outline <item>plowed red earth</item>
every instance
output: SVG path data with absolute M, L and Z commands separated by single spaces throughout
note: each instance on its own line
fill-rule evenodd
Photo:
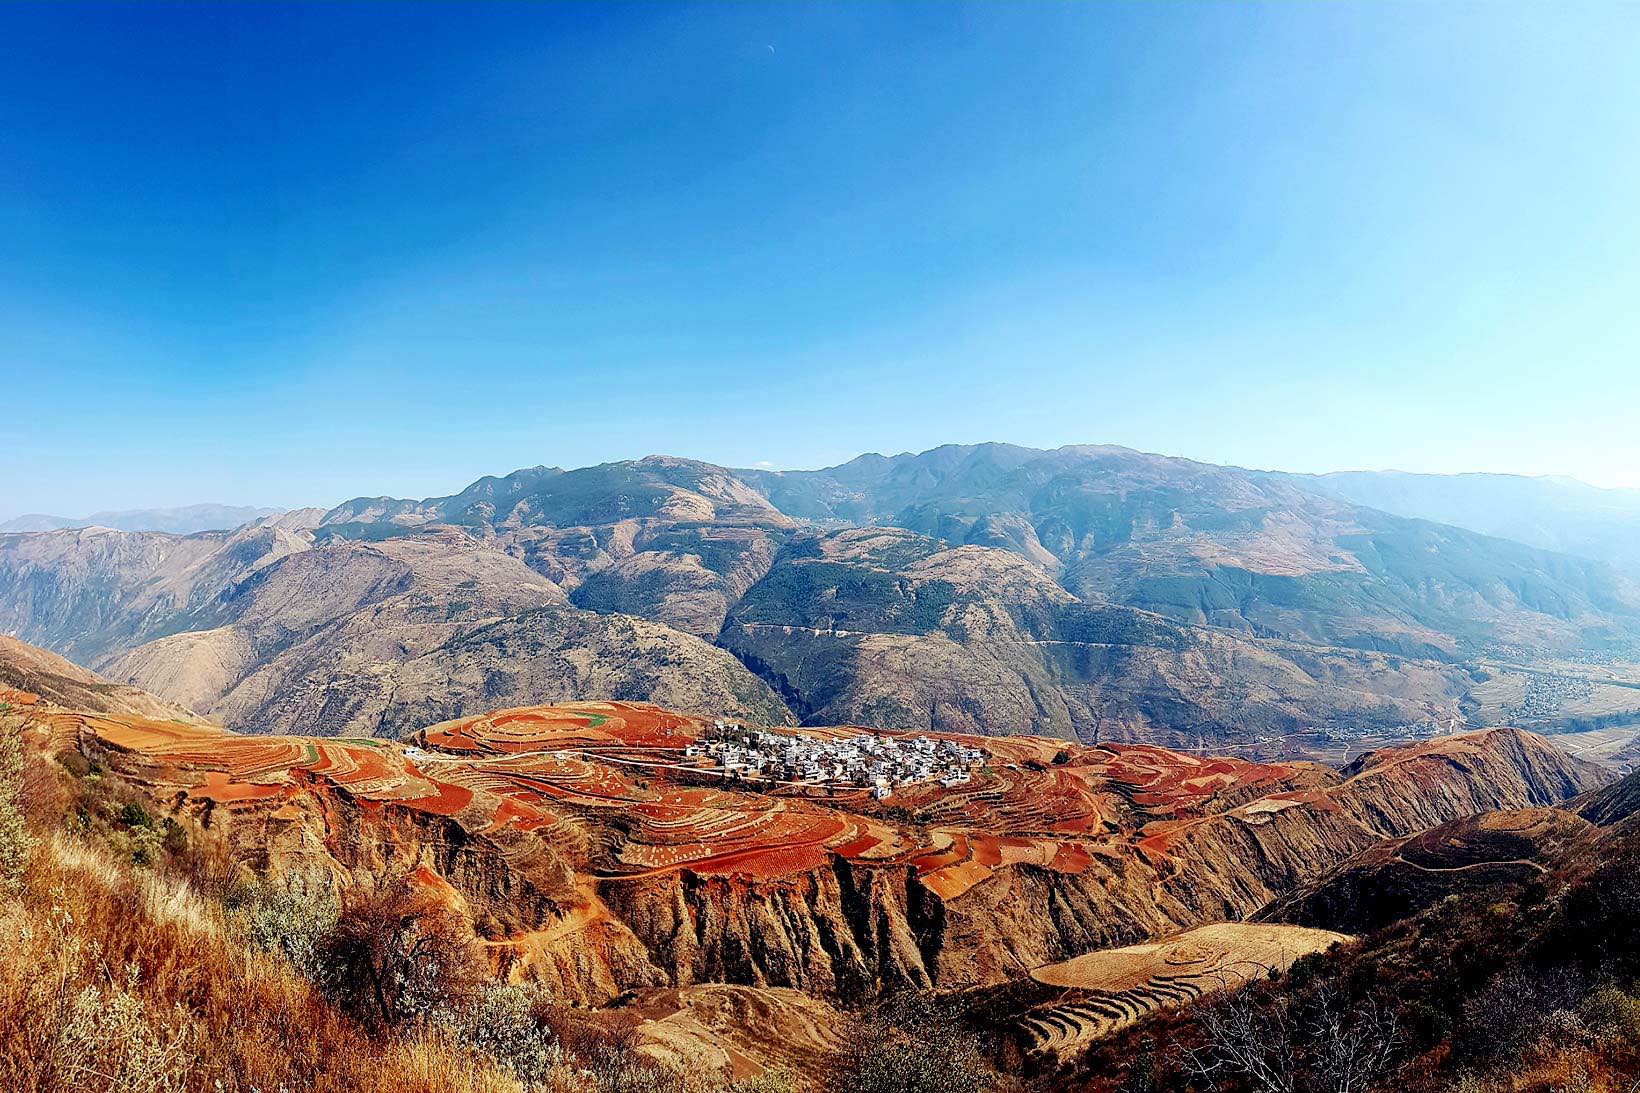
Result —
M 854 862 L 907 865 L 935 895 L 953 899 L 1007 865 L 1028 864 L 1060 872 L 1078 872 L 1135 840 L 1148 857 L 1166 856 L 1171 834 L 1215 808 L 1228 792 L 1267 810 L 1306 799 L 1301 768 L 1197 757 L 1146 746 L 1085 747 L 1041 738 L 957 738 L 988 753 L 968 784 L 947 788 L 932 783 L 903 787 L 884 803 L 861 791 L 726 780 L 682 751 L 705 731 L 701 719 L 637 703 L 589 702 L 503 711 L 434 725 L 416 735 L 419 753 L 394 742 L 353 739 L 243 736 L 201 726 L 130 718 L 57 713 L 48 719 L 56 735 L 90 734 L 157 785 L 225 807 L 253 807 L 272 798 L 292 799 L 323 784 L 343 789 L 356 800 L 454 817 L 471 832 L 546 832 L 570 820 L 582 831 L 605 831 L 590 867 L 603 880 L 646 877 L 673 870 L 772 878 L 815 869 L 834 855 Z M 819 738 L 846 736 L 865 729 L 790 729 Z

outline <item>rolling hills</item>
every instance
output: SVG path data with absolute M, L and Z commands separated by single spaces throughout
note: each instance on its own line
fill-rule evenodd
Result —
M 568 604 L 561 589 L 511 557 L 448 528 L 437 534 L 366 543 L 337 539 L 298 552 L 242 578 L 216 606 L 224 623 L 206 630 L 186 630 L 143 644 L 106 664 L 111 675 L 163 693 L 184 696 L 193 709 L 262 731 L 290 731 L 309 724 L 337 734 L 384 734 L 477 704 L 574 698 L 589 693 L 621 698 L 667 698 L 682 706 L 708 708 L 780 722 L 787 712 L 766 686 L 726 653 L 684 633 L 641 620 L 584 611 Z
M 1343 502 L 1285 478 L 1111 447 L 1075 446 L 1048 452 L 989 444 L 943 447 L 916 455 L 866 456 L 837 468 L 813 472 L 746 472 L 776 504 L 809 519 L 898 526 L 956 543 L 1003 547 L 1031 559 L 1083 600 L 1108 600 L 1181 620 L 1318 643 L 1439 657 L 1471 652 L 1491 644 L 1565 646 L 1603 638 L 1613 617 L 1632 622 L 1636 602 L 1627 582 L 1601 565 Z
M 1463 818 L 1368 848 L 1336 868 L 1265 907 L 1257 916 L 1261 921 L 1299 923 L 1364 934 L 1414 915 L 1448 898 L 1471 899 L 1493 885 L 1534 881 L 1558 861 L 1594 838 L 1594 827 L 1569 810 L 1538 808 L 1492 812 Z
M 8 637 L 0 636 L 0 705 L 33 707 L 42 701 L 51 705 L 103 714 L 118 714 L 160 719 L 197 720 L 194 714 L 179 705 L 156 697 L 132 686 L 113 683 L 56 655 Z

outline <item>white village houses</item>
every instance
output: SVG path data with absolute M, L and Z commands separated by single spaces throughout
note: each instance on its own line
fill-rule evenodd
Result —
M 894 787 L 934 781 L 949 788 L 970 782 L 972 769 L 985 761 L 986 752 L 949 740 L 921 736 L 901 737 L 864 733 L 841 739 L 824 739 L 752 729 L 721 720 L 713 723 L 701 743 L 685 747 L 685 757 L 702 758 L 726 772 L 751 778 L 870 788 L 877 800 L 891 796 Z

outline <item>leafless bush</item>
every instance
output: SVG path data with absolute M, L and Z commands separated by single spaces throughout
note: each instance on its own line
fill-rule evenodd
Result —
M 1233 992 L 1200 1007 L 1199 1018 L 1205 1043 L 1186 1052 L 1184 1065 L 1191 1076 L 1211 1082 L 1232 1077 L 1260 1093 L 1362 1093 L 1377 1086 L 1394 1071 L 1403 1043 L 1393 1012 L 1374 998 L 1354 1005 L 1327 985 L 1296 1002 L 1286 994 L 1262 999 L 1254 987 Z
M 1582 979 L 1565 968 L 1552 973 L 1531 973 L 1519 968 L 1512 968 L 1494 977 L 1487 986 L 1468 1000 L 1463 1009 L 1467 1045 L 1471 1056 L 1482 1061 L 1506 1064 L 1519 1059 L 1546 1031 L 1545 1023 L 1549 1015 L 1559 1010 L 1575 1011 L 1584 994 Z
M 1392 1010 L 1373 997 L 1354 1005 L 1325 985 L 1314 997 L 1306 1017 L 1305 1039 L 1310 1046 L 1306 1087 L 1321 1093 L 1361 1093 L 1374 1087 L 1393 1071 L 1404 1042 Z
M 1198 1016 L 1205 1043 L 1186 1052 L 1184 1059 L 1187 1073 L 1209 1082 L 1232 1076 L 1246 1082 L 1258 1093 L 1294 1093 L 1297 1089 L 1297 1064 L 1287 999 L 1281 997 L 1264 1006 L 1257 1005 L 1250 990 L 1240 990 L 1198 1007 Z

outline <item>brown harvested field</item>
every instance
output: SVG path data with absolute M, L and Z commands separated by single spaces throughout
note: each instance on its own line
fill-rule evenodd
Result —
M 1029 1054 L 1052 1061 L 1074 1056 L 1102 1037 L 1110 1035 L 1155 1010 L 1186 1003 L 1215 991 L 1230 989 L 1279 969 L 1284 972 L 1298 958 L 1352 940 L 1348 935 L 1303 927 L 1244 923 L 1218 923 L 1200 927 L 1163 940 L 1091 953 L 1032 970 L 1032 978 L 1046 986 L 1066 988 L 1065 995 L 1027 1012 L 1020 1023 Z
M 1552 741 L 1571 755 L 1609 767 L 1620 772 L 1629 772 L 1640 762 L 1640 724 L 1555 734 Z
M 1299 927 L 1243 923 L 1220 923 L 1203 926 L 1163 940 L 1125 947 L 1098 951 L 1032 970 L 1032 978 L 1047 985 L 1116 992 L 1144 985 L 1159 976 L 1188 977 L 1199 982 L 1231 986 L 1288 966 L 1299 957 L 1352 939 L 1348 935 Z
M 616 745 L 681 749 L 685 743 L 699 736 L 704 724 L 700 719 L 646 704 L 621 702 L 584 702 L 502 710 L 474 717 L 461 718 L 428 727 L 417 735 L 430 747 L 446 751 L 491 754 L 534 751 L 562 747 L 596 747 Z
M 38 704 L 40 700 L 39 696 L 33 693 L 16 689 L 0 687 L 0 704 L 15 707 L 32 707 Z

